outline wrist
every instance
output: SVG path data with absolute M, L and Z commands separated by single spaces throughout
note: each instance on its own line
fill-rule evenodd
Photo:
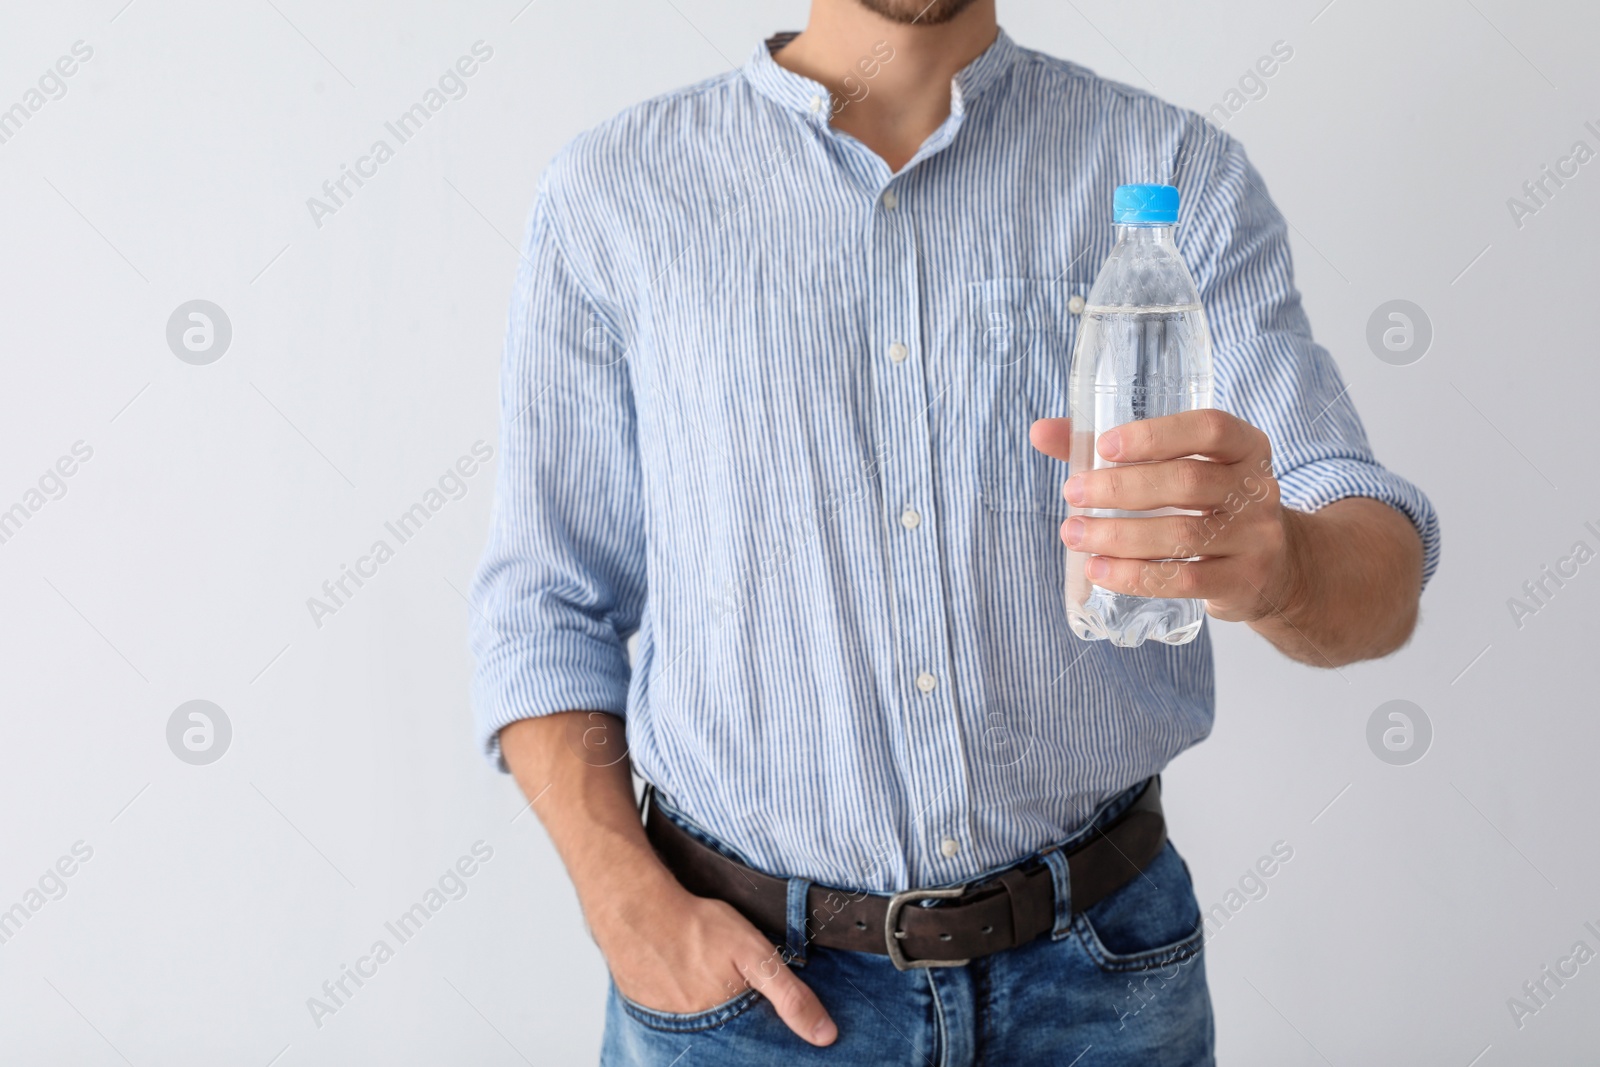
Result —
M 1301 617 L 1310 598 L 1309 577 L 1312 572 L 1308 558 L 1310 539 L 1305 525 L 1309 515 L 1286 508 L 1280 511 L 1282 538 L 1276 578 L 1264 596 L 1263 619 L 1278 615 L 1292 624 Z
M 679 909 L 683 898 L 690 895 L 650 850 L 646 855 L 632 856 L 611 866 L 603 878 L 591 879 L 581 897 L 584 913 L 595 939 L 604 949 L 606 941 L 613 935 L 624 935 L 653 925 L 662 909 Z

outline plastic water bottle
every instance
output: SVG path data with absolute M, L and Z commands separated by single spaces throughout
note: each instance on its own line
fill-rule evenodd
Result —
M 1123 185 L 1116 189 L 1113 208 L 1117 242 L 1089 293 L 1073 357 L 1069 386 L 1072 427 L 1070 473 L 1122 465 L 1101 458 L 1096 448 L 1101 433 L 1126 423 L 1212 406 L 1211 344 L 1197 289 L 1173 242 L 1179 207 L 1178 189 L 1163 185 Z M 1088 553 L 1069 550 L 1065 593 L 1069 623 L 1075 635 L 1085 640 L 1109 640 L 1120 647 L 1133 647 L 1151 639 L 1178 646 L 1195 638 L 1205 617 L 1203 601 L 1117 593 L 1092 584 L 1085 574 Z M 1177 573 L 1177 559 L 1147 562 L 1140 587 L 1156 593 L 1170 583 Z M 1175 508 L 1146 512 L 1074 507 L 1070 512 L 1088 517 L 1134 517 L 1187 513 Z M 1173 546 L 1188 559 L 1200 546 Z

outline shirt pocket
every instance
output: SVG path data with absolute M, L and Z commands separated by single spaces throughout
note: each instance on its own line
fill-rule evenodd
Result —
M 980 495 L 988 509 L 1007 512 L 1027 512 L 1065 518 L 1067 506 L 1060 492 L 1069 466 L 1032 448 L 1028 428 L 1039 418 L 1069 416 L 1068 379 L 1088 284 L 1087 280 L 993 279 L 972 285 L 973 396 L 976 424 Z

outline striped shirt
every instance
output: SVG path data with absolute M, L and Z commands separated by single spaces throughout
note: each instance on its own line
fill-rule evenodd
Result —
M 472 590 L 474 701 L 480 740 L 498 763 L 497 730 L 518 719 L 583 708 L 624 716 L 634 768 L 674 808 L 757 868 L 849 889 L 884 891 L 961 882 L 1069 836 L 1105 802 L 1207 735 L 1213 719 L 1212 651 L 1206 631 L 1188 645 L 1083 643 L 1070 634 L 1063 604 L 1063 465 L 1029 447 L 1031 421 L 1067 413 L 1067 376 L 1085 293 L 1113 243 L 1112 190 L 1124 182 L 1172 182 L 1182 195 L 1177 245 L 1197 281 L 1213 336 L 1215 403 L 1268 433 L 1284 503 L 1308 512 L 1351 495 L 1381 499 L 1409 516 L 1423 536 L 1429 575 L 1438 557 L 1437 519 L 1423 494 L 1376 462 L 1336 367 L 1312 336 L 1294 284 L 1285 224 L 1239 145 L 1192 114 L 1070 63 L 1017 47 L 1005 34 L 953 80 L 950 116 L 899 172 L 831 123 L 827 89 L 776 64 L 764 43 L 745 67 L 629 109 L 566 146 L 542 176 L 524 240 L 503 362 L 501 455 L 490 539 Z

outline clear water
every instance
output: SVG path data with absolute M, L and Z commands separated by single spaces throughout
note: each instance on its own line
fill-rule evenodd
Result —
M 1070 382 L 1073 435 L 1070 472 L 1121 466 L 1101 458 L 1095 447 L 1102 432 L 1129 422 L 1211 406 L 1210 342 L 1203 311 L 1198 302 L 1149 307 L 1088 306 L 1083 313 Z M 1195 638 L 1205 617 L 1203 601 L 1116 593 L 1090 583 L 1083 569 L 1090 555 L 1069 549 L 1065 595 L 1069 623 L 1075 635 L 1086 640 L 1105 640 L 1129 648 L 1151 639 L 1177 646 Z M 1155 560 L 1146 565 L 1142 582 L 1153 592 L 1161 590 L 1177 571 L 1171 560 Z M 1085 508 L 1072 510 L 1087 517 L 1135 517 L 1184 513 L 1174 508 L 1145 512 Z

